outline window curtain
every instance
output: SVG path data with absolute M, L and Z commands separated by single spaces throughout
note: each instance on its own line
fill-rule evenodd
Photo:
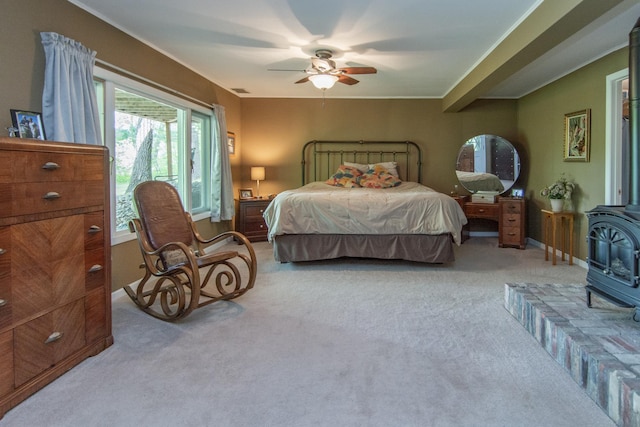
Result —
M 102 140 L 96 96 L 93 80 L 93 70 L 96 52 L 85 47 L 80 43 L 53 32 L 41 32 L 41 39 L 45 53 L 45 72 L 42 113 L 44 126 L 48 139 L 64 142 L 72 142 L 102 145 Z
M 217 135 L 214 135 L 211 153 L 211 186 L 212 192 L 211 205 L 211 222 L 217 222 L 224 220 L 231 220 L 235 213 L 235 208 L 233 194 L 233 187 L 230 162 L 229 157 L 226 120 L 224 107 L 219 105 L 214 105 L 214 113 L 216 118 L 217 128 Z

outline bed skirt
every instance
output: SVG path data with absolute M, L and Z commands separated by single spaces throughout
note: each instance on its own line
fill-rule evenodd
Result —
M 429 263 L 448 263 L 454 261 L 453 240 L 449 233 L 438 235 L 356 235 L 324 234 L 276 235 L 272 240 L 275 261 L 283 262 L 296 262 L 332 259 L 344 257 L 387 259 L 397 259 Z

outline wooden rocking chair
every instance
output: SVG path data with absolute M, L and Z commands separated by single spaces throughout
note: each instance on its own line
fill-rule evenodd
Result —
M 144 261 L 145 274 L 134 291 L 129 285 L 124 288 L 129 297 L 146 313 L 163 320 L 174 321 L 186 316 L 195 309 L 222 300 L 228 300 L 238 297 L 253 287 L 256 278 L 257 266 L 254 249 L 246 237 L 235 231 L 224 232 L 210 239 L 205 239 L 200 236 L 190 215 L 183 209 L 178 192 L 172 185 L 162 181 L 149 181 L 139 184 L 134 191 L 134 198 L 139 217 L 128 222 L 130 230 L 136 233 Z M 234 238 L 241 246 L 236 250 L 206 253 L 204 248 L 230 238 Z

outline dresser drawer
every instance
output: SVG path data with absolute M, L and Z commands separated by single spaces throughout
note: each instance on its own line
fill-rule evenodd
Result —
M 53 366 L 85 345 L 85 319 L 84 300 L 80 299 L 26 323 L 18 326 L 14 330 L 14 350 L 15 382 L 16 386 L 20 386 L 45 370 Z
M 503 227 L 501 236 L 501 242 L 503 245 L 514 246 L 518 246 L 522 245 L 521 236 L 521 229 L 518 227 Z
M 481 204 L 466 203 L 464 209 L 465 215 L 469 218 L 483 218 L 497 220 L 499 213 L 499 208 L 498 204 Z
M 12 174 L 10 180 L 14 183 L 55 182 L 70 181 L 81 182 L 87 180 L 103 180 L 102 156 L 89 156 L 81 154 L 75 154 L 52 152 L 9 151 L 4 153 L 11 163 Z M 9 182 L 8 176 L 4 182 Z M 0 174 L 0 183 L 3 178 Z
M 245 221 L 245 225 L 244 227 L 245 233 L 259 232 L 263 232 L 265 233 L 267 232 L 267 228 L 266 224 L 263 219 L 255 220 L 248 219 Z
M 105 189 L 102 181 L 89 181 L 81 183 L 71 182 L 46 182 L 11 184 L 0 185 L 0 194 L 4 197 L 0 202 L 0 217 L 6 217 L 32 214 L 92 206 L 102 206 L 104 202 Z
M 519 201 L 502 201 L 501 204 L 502 213 L 505 214 L 517 214 L 519 215 L 522 211 L 522 206 L 523 204 Z
M 265 210 L 268 205 L 268 203 L 263 203 L 265 204 L 260 203 L 262 204 L 253 204 L 248 206 L 244 206 L 244 214 L 246 218 L 257 217 L 262 218 Z
M 510 214 L 503 214 L 501 221 L 503 221 L 503 226 L 506 227 L 513 227 L 520 228 L 522 224 L 522 215 L 518 213 L 519 214 L 508 213 Z

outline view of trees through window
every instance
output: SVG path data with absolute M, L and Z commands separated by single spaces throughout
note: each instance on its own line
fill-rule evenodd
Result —
M 178 148 L 181 143 L 178 130 L 178 119 L 183 114 L 180 110 L 116 88 L 115 129 L 115 151 L 116 219 L 116 231 L 127 229 L 129 220 L 135 217 L 132 201 L 133 190 L 137 184 L 149 180 L 163 180 L 169 182 L 178 188 L 179 179 Z
M 215 120 L 212 110 L 107 71 L 96 68 L 94 72 L 94 83 L 105 144 L 109 149 L 112 161 L 111 168 L 111 189 L 113 202 L 111 208 L 112 238 L 127 240 L 132 236 L 128 229 L 128 222 L 136 216 L 133 200 L 133 191 L 139 183 L 150 180 L 160 180 L 168 182 L 178 190 L 186 211 L 193 215 L 206 214 L 211 208 L 210 184 L 212 172 L 211 167 L 212 140 L 214 136 Z

